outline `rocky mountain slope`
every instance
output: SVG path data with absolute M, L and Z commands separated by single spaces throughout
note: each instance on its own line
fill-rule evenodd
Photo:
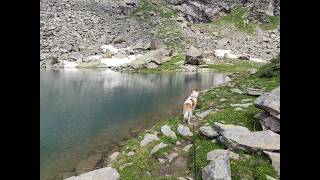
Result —
M 278 15 L 280 14 L 279 1 L 266 0 L 250 1 L 231 0 L 227 1 L 216 0 L 212 1 L 188 0 L 173 0 L 169 1 L 163 0 L 154 1 L 140 0 L 125 0 L 121 1 L 109 0 L 65 0 L 61 1 L 55 0 L 40 0 L 40 65 L 58 63 L 63 60 L 78 62 L 87 61 L 89 56 L 103 54 L 101 46 L 111 44 L 118 48 L 132 47 L 139 43 L 149 43 L 151 39 L 159 39 L 162 47 L 178 53 L 184 53 L 190 45 L 193 45 L 209 56 L 215 49 L 229 49 L 238 54 L 269 60 L 276 56 L 280 50 L 280 34 L 278 26 Z

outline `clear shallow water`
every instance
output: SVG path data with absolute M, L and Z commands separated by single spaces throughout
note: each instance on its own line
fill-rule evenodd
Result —
M 222 74 L 206 73 L 182 73 L 148 74 L 134 74 L 118 73 L 107 70 L 94 70 L 88 69 L 84 70 L 70 69 L 69 70 L 49 71 L 40 71 L 40 164 L 40 175 L 42 180 L 49 179 L 62 179 L 61 174 L 71 173 L 80 161 L 94 154 L 104 151 L 122 138 L 128 136 L 132 130 L 141 128 L 158 120 L 176 115 L 181 111 L 183 102 L 190 93 L 192 88 L 197 88 L 203 90 L 222 83 L 229 78 Z

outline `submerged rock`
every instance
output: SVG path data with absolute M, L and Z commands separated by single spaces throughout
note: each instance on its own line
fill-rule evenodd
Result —
M 275 133 L 274 132 L 269 130 L 252 132 L 245 127 L 228 124 L 226 125 L 219 123 L 214 123 L 213 129 L 214 128 L 221 136 L 217 139 L 224 144 L 230 149 L 238 149 L 250 152 L 255 152 L 261 150 L 267 150 L 271 151 L 280 150 L 280 135 Z
M 92 171 L 82 174 L 78 176 L 73 176 L 66 179 L 65 180 L 100 180 L 117 180 L 121 177 L 120 176 L 116 169 L 115 169 L 111 167 L 106 167 L 104 168 L 103 168 Z

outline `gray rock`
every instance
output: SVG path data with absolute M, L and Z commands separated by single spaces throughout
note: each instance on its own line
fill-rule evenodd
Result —
M 245 127 L 228 124 L 225 125 L 220 123 L 214 123 L 213 128 L 221 135 L 218 139 L 221 143 L 225 144 L 230 150 L 237 149 L 243 150 L 249 152 L 255 152 L 260 150 L 264 150 L 273 151 L 280 150 L 280 135 L 275 133 L 274 132 L 269 130 L 252 132 L 250 131 Z
M 120 35 L 116 37 L 114 37 L 116 38 L 112 41 L 117 44 L 119 43 L 126 42 L 126 40 L 124 36 L 122 35 Z
M 266 111 L 278 114 L 280 114 L 280 87 L 279 87 L 277 88 L 276 88 L 272 91 L 270 93 L 266 93 L 262 95 L 255 100 L 254 104 L 256 107 Z
M 265 119 L 266 118 L 270 117 L 270 114 L 269 113 L 264 111 L 265 112 L 256 113 L 258 114 L 254 115 L 254 119 L 261 120 Z
M 187 144 L 189 145 L 186 145 L 183 149 L 184 152 L 188 152 L 192 146 L 192 144 Z
M 271 152 L 267 151 L 262 151 L 266 154 L 267 154 L 272 161 L 272 165 L 276 171 L 279 176 L 280 176 L 280 153 Z
M 127 153 L 128 156 L 132 156 L 136 154 L 135 153 L 134 151 L 131 151 Z
M 165 125 L 161 127 L 161 131 L 164 135 L 173 139 L 177 139 L 177 137 L 174 131 L 171 130 L 170 126 L 166 125 Z
M 252 103 L 246 103 L 242 104 L 230 104 L 231 107 L 238 107 L 247 108 L 252 105 L 254 104 Z
M 240 89 L 233 88 L 229 90 L 231 90 L 231 92 L 232 92 L 240 94 L 244 94 L 243 93 Z
M 156 136 L 158 135 L 152 134 L 147 134 L 143 137 L 145 138 L 140 142 L 140 146 L 142 147 L 145 146 L 150 143 L 154 141 L 161 140 Z
M 180 134 L 185 137 L 189 136 L 193 136 L 193 134 L 188 127 L 181 124 L 180 123 L 177 129 L 177 130 L 179 133 Z
M 159 151 L 159 150 L 164 148 L 167 147 L 167 144 L 166 144 L 162 142 L 160 143 L 155 146 L 154 147 L 151 151 L 150 154 L 150 156 L 154 154 Z
M 121 177 L 120 176 L 116 169 L 115 169 L 111 167 L 107 167 L 103 168 L 92 171 L 82 174 L 78 176 L 73 176 L 69 178 L 65 179 L 66 180 L 101 180 L 117 180 Z
M 202 119 L 204 118 L 214 111 L 213 109 L 210 109 L 205 111 L 198 113 L 200 114 L 197 114 L 198 117 Z
M 211 161 L 202 171 L 202 179 L 205 180 L 231 180 L 231 174 L 229 158 L 228 154 L 224 151 L 220 151 L 218 152 L 213 154 L 211 158 L 210 156 Z
M 160 164 L 164 164 L 165 163 L 165 159 L 163 159 L 159 158 L 158 160 Z
M 150 62 L 154 63 L 158 65 L 159 65 L 169 60 L 170 59 L 166 56 L 170 55 L 168 51 L 163 49 L 158 49 L 160 50 L 153 50 L 148 52 L 142 56 L 137 58 L 137 59 L 131 62 L 130 65 L 132 65 L 138 67 L 142 67 L 146 65 Z
M 153 69 L 158 67 L 158 64 L 152 61 L 149 62 L 143 65 L 145 68 L 149 69 Z
M 249 70 L 249 72 L 252 76 L 253 75 L 257 73 L 257 69 L 253 68 Z
M 134 164 L 131 162 L 130 163 L 126 163 L 120 166 L 119 169 L 122 170 L 125 168 L 130 166 Z
M 173 159 L 177 157 L 178 155 L 179 154 L 174 152 L 170 154 L 170 156 L 169 154 L 167 158 L 170 164 L 173 160 Z
M 275 116 L 272 116 L 265 118 L 260 121 L 262 126 L 263 126 L 268 129 L 272 130 L 274 132 L 278 132 L 276 133 L 280 132 L 280 120 L 274 117 Z
M 200 132 L 205 136 L 211 138 L 215 138 L 219 136 L 219 135 L 212 127 L 208 126 L 204 126 L 200 127 Z
M 253 96 L 259 96 L 265 93 L 265 91 L 263 89 L 251 88 L 248 87 L 247 89 L 246 87 L 245 94 Z
M 197 65 L 203 64 L 202 63 L 203 59 L 202 59 L 203 57 L 202 52 L 193 46 L 190 46 L 190 47 L 187 52 L 186 55 L 186 64 Z

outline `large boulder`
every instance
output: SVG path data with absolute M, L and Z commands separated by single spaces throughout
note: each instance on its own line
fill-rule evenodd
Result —
M 198 65 L 202 64 L 203 60 L 203 56 L 201 51 L 193 46 L 190 46 L 190 47 L 187 52 L 186 55 L 186 64 L 197 65 Z
M 165 125 L 161 127 L 161 131 L 164 135 L 173 139 L 177 139 L 177 137 L 174 131 L 172 131 L 170 126 L 166 125 Z
M 129 64 L 136 68 L 140 68 L 147 67 L 149 63 L 150 66 L 150 62 L 155 63 L 153 64 L 159 65 L 169 60 L 170 51 L 163 49 L 159 49 L 155 50 L 152 50 L 141 56 L 136 59 Z
M 140 146 L 142 147 L 145 146 L 150 143 L 157 140 L 161 140 L 156 136 L 158 135 L 152 134 L 147 134 L 143 137 L 145 138 L 140 142 Z
M 227 151 L 223 150 L 216 150 L 210 153 L 209 156 L 209 160 L 211 161 L 202 171 L 202 179 L 205 180 L 231 180 L 231 174 L 229 157 Z
M 254 152 L 263 150 L 274 151 L 279 151 L 280 149 L 280 135 L 270 130 L 252 132 L 248 129 L 246 127 L 229 124 L 214 123 L 213 127 L 221 136 L 217 139 L 221 142 L 226 145 L 229 149 L 233 150 L 234 149 L 238 149 L 243 150 L 249 152 Z
M 78 176 L 73 176 L 66 179 L 65 180 L 100 180 L 117 180 L 121 177 L 120 176 L 116 169 L 115 169 L 111 167 L 106 167 L 104 168 L 103 168 L 92 171 L 82 174 Z
M 269 93 L 266 93 L 262 95 L 255 100 L 254 104 L 256 107 L 266 111 L 270 112 L 274 114 L 280 114 L 280 87 L 277 87 Z

